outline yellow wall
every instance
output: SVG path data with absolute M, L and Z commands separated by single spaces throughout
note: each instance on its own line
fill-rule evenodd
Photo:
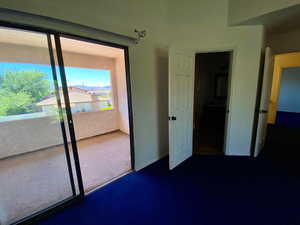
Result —
M 292 53 L 282 54 L 275 55 L 274 68 L 272 86 L 271 97 L 269 107 L 268 119 L 268 123 L 274 124 L 276 120 L 276 116 L 278 99 L 279 95 L 281 78 L 282 74 L 282 70 L 285 68 L 292 67 L 299 67 L 300 65 L 300 52 L 296 52 Z

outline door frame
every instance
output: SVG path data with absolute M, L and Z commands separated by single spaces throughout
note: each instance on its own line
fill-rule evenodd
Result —
M 300 52 L 296 50 L 296 52 L 283 53 L 277 54 L 274 53 L 274 62 L 272 76 L 271 92 L 270 97 L 270 101 L 268 109 L 267 124 L 274 124 L 276 117 L 276 110 L 274 117 L 270 116 L 270 111 L 272 114 L 272 108 L 271 104 L 273 103 L 274 110 L 278 109 L 277 108 L 277 103 L 280 92 L 281 77 L 282 75 L 283 69 L 291 67 L 296 67 L 300 65 L 297 59 Z M 257 131 L 258 127 L 260 103 L 260 100 L 262 96 L 262 91 L 264 67 L 265 67 L 264 62 L 264 58 L 265 54 L 262 54 L 261 61 L 260 71 L 259 76 L 257 93 L 256 102 L 255 112 L 253 124 L 253 128 L 251 146 L 251 157 L 255 157 L 255 148 Z M 296 57 L 296 60 L 290 59 L 285 60 L 279 58 L 292 57 Z
M 64 37 L 107 46 L 122 49 L 124 52 L 126 78 L 127 96 L 129 127 L 130 148 L 131 162 L 131 171 L 135 171 L 135 160 L 134 137 L 133 109 L 132 96 L 129 55 L 129 46 L 119 44 L 85 36 L 78 35 L 74 33 L 62 32 L 57 30 L 44 28 L 43 27 L 11 22 L 0 20 L 0 26 L 2 27 L 20 29 L 20 30 L 36 32 L 43 34 L 47 36 L 50 61 L 51 63 L 53 56 L 49 47 L 49 36 L 54 35 L 56 50 L 58 60 L 58 64 L 62 80 L 66 85 L 66 80 L 63 61 L 60 39 L 60 37 Z M 83 201 L 85 198 L 81 173 L 80 164 L 74 129 L 71 110 L 66 110 L 67 118 L 67 121 L 69 128 L 74 157 L 74 163 L 78 181 L 79 193 L 65 199 L 51 206 L 13 223 L 12 225 L 27 225 L 41 220 L 77 202 Z M 70 106 L 67 87 L 64 87 L 63 94 L 66 99 L 66 109 Z
M 195 54 L 195 58 L 197 53 L 198 54 L 213 53 L 228 52 L 230 55 L 230 64 L 228 84 L 228 91 L 229 95 L 228 95 L 226 100 L 227 104 L 226 115 L 227 118 L 224 126 L 226 126 L 225 130 L 224 139 L 223 151 L 224 155 L 228 155 L 229 151 L 228 143 L 227 143 L 230 138 L 230 133 L 227 131 L 230 130 L 231 124 L 231 113 L 230 111 L 232 104 L 233 88 L 232 82 L 234 77 L 234 71 L 236 63 L 237 55 L 237 47 L 235 46 L 224 46 L 226 47 L 214 48 L 200 49 L 196 49 Z M 195 85 L 194 87 L 194 93 L 195 91 Z
M 268 47 L 271 54 L 270 53 L 273 62 L 272 65 L 271 71 L 272 75 L 271 84 L 270 94 L 269 98 L 271 98 L 273 82 L 274 75 L 275 61 L 275 55 L 272 48 L 270 46 L 266 46 L 264 50 L 261 55 L 260 65 L 259 74 L 257 85 L 257 89 L 255 107 L 254 117 L 253 122 L 253 126 L 251 142 L 250 153 L 250 157 L 257 157 L 256 151 L 257 137 L 259 126 L 259 122 L 261 114 L 260 112 L 261 110 L 261 101 L 263 96 L 264 80 L 266 65 L 266 59 L 267 51 Z M 268 125 L 269 111 L 270 101 L 267 109 L 267 113 L 266 126 Z M 259 149 L 260 152 L 263 149 Z
M 264 63 L 265 57 L 265 53 L 264 51 L 261 55 L 260 66 L 259 75 L 257 85 L 257 89 L 255 107 L 254 116 L 253 121 L 251 142 L 250 151 L 250 157 L 254 157 L 255 153 L 255 148 L 257 132 L 258 128 L 259 116 L 260 102 L 262 97 L 263 79 L 265 65 Z
M 298 52 L 283 53 L 279 54 L 274 54 L 274 60 L 273 77 L 271 91 L 270 102 L 268 110 L 269 112 L 267 122 L 268 120 L 268 124 L 275 124 L 276 120 L 277 110 L 278 106 L 278 102 L 280 94 L 281 81 L 283 72 L 283 70 L 288 68 L 295 67 L 299 67 L 300 65 L 299 59 L 300 57 L 300 51 L 296 51 Z

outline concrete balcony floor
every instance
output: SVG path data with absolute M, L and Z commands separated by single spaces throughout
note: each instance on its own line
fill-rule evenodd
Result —
M 81 164 L 81 168 L 84 186 L 86 192 L 91 190 L 100 185 L 102 185 L 119 176 L 131 170 L 130 149 L 130 143 L 129 136 L 121 132 L 114 132 L 109 134 L 104 135 L 79 141 L 77 145 Z
M 54 204 L 71 196 L 72 194 L 68 170 L 66 162 L 65 152 L 63 146 L 59 146 L 43 150 L 29 153 L 6 159 L 0 160 L 0 224 L 8 224 Z M 128 135 L 119 131 L 83 140 L 77 142 L 83 180 L 85 191 L 87 192 L 112 180 L 131 170 L 130 151 L 130 141 Z M 77 184 L 74 167 L 73 169 L 76 183 Z

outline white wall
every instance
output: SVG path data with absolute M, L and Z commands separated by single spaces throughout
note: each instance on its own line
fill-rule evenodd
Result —
M 0 133 L 0 144 L 1 142 L 0 151 L 0 158 L 6 157 L 39 149 L 63 143 L 60 126 L 57 122 L 56 118 L 46 117 L 32 119 L 20 120 L 5 122 L 1 122 L 0 125 L 1 132 Z
M 280 85 L 280 90 L 277 111 L 291 112 L 295 112 L 300 113 L 300 67 L 296 67 L 292 68 L 289 68 L 283 69 Z
M 108 0 L 83 2 L 61 1 L 57 0 L 47 1 L 28 0 L 21 2 L 17 0 L 1 0 L 0 7 L 32 13 L 81 24 L 121 34 L 134 36 L 134 29 L 147 29 L 147 37 L 136 45 L 128 43 L 128 39 L 123 41 L 118 36 L 103 36 L 95 31 L 86 30 L 78 27 L 49 21 L 43 18 L 37 19 L 33 17 L 28 19 L 29 23 L 51 28 L 60 29 L 73 33 L 125 44 L 129 44 L 132 84 L 134 123 L 136 169 L 140 169 L 164 156 L 168 153 L 168 51 L 170 45 L 192 48 L 196 50 L 219 49 L 235 49 L 235 63 L 233 69 L 233 80 L 231 116 L 232 122 L 230 129 L 230 143 L 232 147 L 228 153 L 234 155 L 250 155 L 250 144 L 253 120 L 259 62 L 262 38 L 262 27 L 256 26 L 228 28 L 227 23 L 228 0 L 192 0 L 187 3 L 177 0 L 148 1 L 144 0 Z M 16 22 L 24 22 L 25 18 L 11 15 L 2 15 L 2 19 L 12 19 Z
M 11 156 L 53 146 L 58 145 L 63 143 L 62 135 L 60 125 L 57 120 L 57 117 L 42 117 L 40 118 L 28 119 L 3 122 L 0 123 L 1 132 L 0 133 L 0 158 Z M 118 114 L 116 110 L 111 110 L 109 111 L 85 112 L 73 114 L 73 119 L 76 137 L 77 140 L 114 131 L 119 129 L 118 122 Z
M 117 90 L 118 108 L 118 113 L 119 111 L 118 117 L 120 130 L 124 132 L 125 133 L 129 134 L 129 123 L 128 102 L 127 87 L 126 80 L 126 76 L 125 61 L 124 56 L 115 59 L 115 67 L 116 65 L 115 73 Z

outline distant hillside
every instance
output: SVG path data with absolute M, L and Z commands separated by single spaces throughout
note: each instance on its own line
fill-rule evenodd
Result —
M 83 89 L 89 91 L 99 91 L 104 90 L 102 91 L 106 90 L 110 90 L 111 88 L 112 87 L 108 85 L 108 86 L 99 87 L 97 86 L 90 86 L 78 85 L 74 85 L 72 86 L 78 88 Z

